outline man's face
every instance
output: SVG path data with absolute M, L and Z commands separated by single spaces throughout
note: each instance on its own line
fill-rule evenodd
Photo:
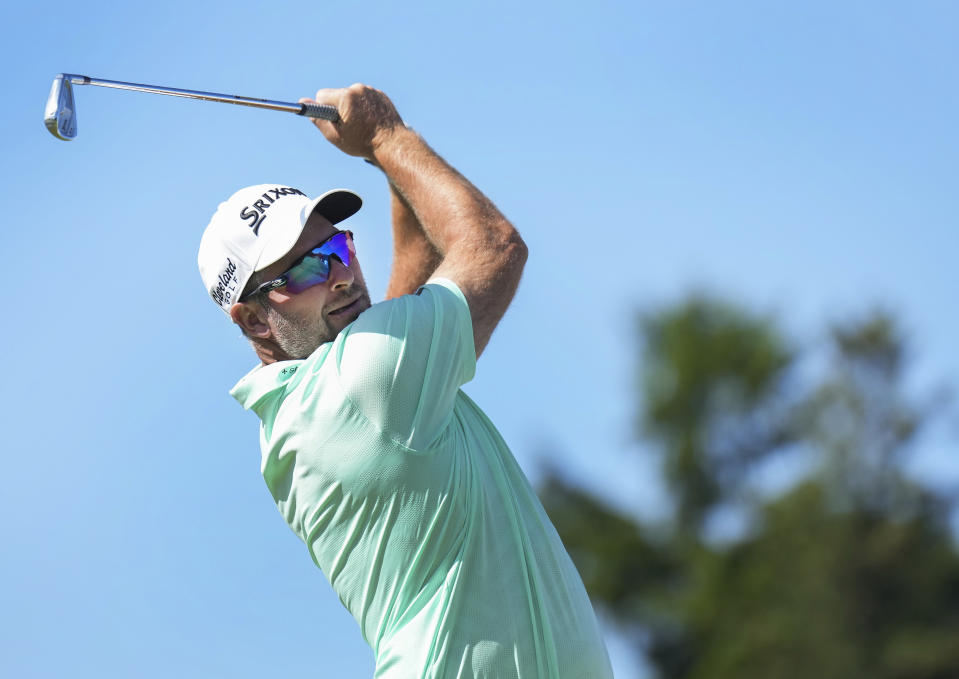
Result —
M 269 329 L 268 336 L 263 336 L 262 331 L 251 333 L 268 345 L 274 360 L 300 359 L 308 356 L 323 343 L 333 340 L 343 328 L 354 320 L 363 311 L 372 305 L 357 258 L 353 256 L 349 268 L 333 256 L 330 260 L 329 279 L 295 294 L 283 287 L 258 295 L 265 322 Z M 283 258 L 260 272 L 258 280 L 268 281 L 278 277 L 295 264 L 310 250 L 338 231 L 324 218 L 314 215 L 309 220 L 296 244 Z M 251 299 L 247 304 L 258 305 L 258 299 Z

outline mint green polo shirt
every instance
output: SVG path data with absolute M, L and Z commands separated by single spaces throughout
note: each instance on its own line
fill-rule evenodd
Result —
M 462 292 L 451 280 L 434 279 L 417 293 L 376 304 L 306 359 L 259 366 L 244 377 L 230 392 L 243 406 L 259 415 L 263 476 L 279 510 L 357 622 L 376 659 L 376 678 L 450 677 L 551 678 L 612 677 L 611 668 L 593 610 L 581 580 L 536 495 L 494 425 L 459 388 L 473 377 L 476 363 L 469 310 Z

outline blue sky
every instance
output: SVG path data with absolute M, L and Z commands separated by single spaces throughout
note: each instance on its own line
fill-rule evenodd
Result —
M 957 288 L 959 12 L 948 2 L 670 3 L 236 3 L 176 1 L 133 6 L 76 2 L 10 7 L 1 52 L 7 68 L 0 122 L 8 318 L 2 344 L 9 368 L 0 392 L 7 482 L 1 496 L 0 676 L 155 677 L 371 676 L 372 659 L 353 622 L 274 508 L 258 472 L 257 423 L 226 392 L 254 363 L 250 349 L 204 294 L 194 260 L 200 233 L 219 202 L 244 185 L 277 181 L 314 195 L 341 185 L 363 194 L 366 207 L 350 222 L 373 295 L 385 290 L 390 249 L 386 190 L 377 170 L 336 152 L 307 122 L 295 116 L 89 87 L 77 88 L 79 138 L 57 141 L 42 127 L 42 109 L 54 74 L 63 72 L 296 101 L 320 88 L 365 82 L 387 91 L 408 123 L 491 197 L 519 228 L 532 251 L 520 292 L 466 389 L 497 424 L 534 481 L 545 458 L 627 510 L 654 517 L 664 504 L 652 457 L 632 442 L 635 313 L 705 288 L 774 315 L 798 338 L 816 345 L 825 322 L 881 304 L 900 315 L 913 342 L 915 393 L 941 382 L 959 383 Z M 921 439 L 912 466 L 918 476 L 944 484 L 959 483 L 955 418 Z M 618 677 L 638 676 L 618 641 L 610 637 Z

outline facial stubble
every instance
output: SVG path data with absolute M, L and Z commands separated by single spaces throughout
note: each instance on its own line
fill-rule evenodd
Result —
M 281 311 L 265 299 L 264 305 L 270 324 L 274 331 L 274 339 L 282 351 L 291 359 L 305 359 L 323 344 L 334 340 L 342 329 L 330 326 L 328 315 L 322 311 L 312 309 L 299 313 Z M 368 293 L 364 288 L 359 299 L 357 309 L 348 311 L 349 319 L 344 327 L 363 311 L 371 306 L 371 301 Z M 356 295 L 355 289 L 343 297 L 344 301 Z

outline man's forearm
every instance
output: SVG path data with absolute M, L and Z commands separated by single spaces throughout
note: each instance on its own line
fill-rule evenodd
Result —
M 442 260 L 440 254 L 429 240 L 412 209 L 390 183 L 393 242 L 393 258 L 390 278 L 385 297 L 389 299 L 412 293 L 426 282 Z
M 477 357 L 481 354 L 515 294 L 527 255 L 526 245 L 514 227 L 487 197 L 439 156 L 413 131 L 404 127 L 392 127 L 371 145 L 373 160 L 386 174 L 393 186 L 412 211 L 442 259 L 434 274 L 453 280 L 463 293 L 469 306 L 473 329 L 473 339 Z
M 459 245 L 468 247 L 480 258 L 498 256 L 497 246 L 513 237 L 514 229 L 487 197 L 429 147 L 419 135 L 407 128 L 394 130 L 390 137 L 378 145 L 375 154 L 375 162 L 386 174 L 394 190 L 413 216 L 440 257 L 445 257 L 452 246 Z

